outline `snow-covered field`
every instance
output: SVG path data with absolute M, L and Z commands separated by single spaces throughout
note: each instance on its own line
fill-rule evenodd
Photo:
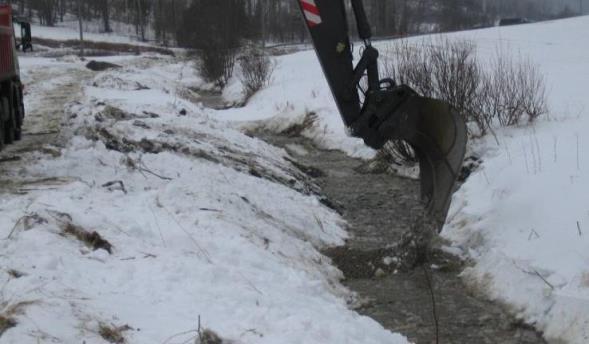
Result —
M 443 234 L 477 263 L 464 273 L 466 279 L 477 284 L 492 297 L 511 305 L 514 312 L 543 331 L 548 339 L 559 339 L 567 343 L 589 343 L 589 93 L 584 85 L 589 78 L 589 46 L 584 43 L 589 26 L 589 16 L 573 19 L 510 28 L 489 30 L 461 34 L 478 42 L 481 55 L 491 54 L 494 41 L 517 54 L 528 56 L 539 66 L 546 79 L 549 89 L 550 115 L 534 126 L 503 130 L 498 133 L 499 145 L 492 137 L 477 143 L 483 154 L 484 163 L 481 169 L 473 175 L 455 196 L 448 224 Z
M 484 163 L 455 196 L 448 223 L 442 233 L 460 253 L 475 262 L 464 274 L 465 280 L 479 287 L 490 297 L 510 305 L 515 314 L 544 332 L 548 339 L 559 339 L 569 343 L 589 343 L 589 135 L 589 93 L 585 85 L 589 79 L 589 47 L 586 43 L 589 30 L 589 16 L 571 19 L 518 26 L 494 28 L 441 35 L 441 38 L 466 39 L 476 44 L 478 59 L 493 59 L 499 50 L 517 59 L 528 59 L 539 67 L 547 85 L 550 114 L 533 126 L 497 130 L 498 141 L 492 137 L 473 142 L 474 151 L 482 155 Z M 351 155 L 366 158 L 374 154 L 359 141 L 347 137 L 313 52 L 301 52 L 278 59 L 274 80 L 270 87 L 256 95 L 247 107 L 218 113 L 216 117 L 231 121 L 258 119 L 266 128 L 279 130 L 295 122 L 301 123 L 307 113 L 316 113 L 319 119 L 317 125 L 303 133 L 324 147 L 340 149 Z M 440 36 L 410 38 L 410 43 L 418 43 Z M 381 42 L 377 45 L 385 52 L 389 43 Z

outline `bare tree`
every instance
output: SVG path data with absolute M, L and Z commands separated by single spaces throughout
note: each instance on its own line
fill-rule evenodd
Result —
M 77 12 L 79 28 L 80 46 L 80 56 L 83 57 L 84 55 L 84 42 L 83 27 L 82 6 L 82 2 L 83 1 L 79 0 L 77 2 Z

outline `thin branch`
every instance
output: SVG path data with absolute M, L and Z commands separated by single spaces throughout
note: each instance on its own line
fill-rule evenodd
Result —
M 17 221 L 10 232 L 7 237 L 2 240 L 7 240 L 11 238 L 19 224 L 21 223 L 26 216 L 26 215 L 18 219 Z
M 547 285 L 553 290 L 556 288 L 551 284 L 551 283 L 547 281 L 545 277 L 540 274 L 537 270 L 533 270 L 533 273 L 527 272 L 529 273 L 537 276 Z

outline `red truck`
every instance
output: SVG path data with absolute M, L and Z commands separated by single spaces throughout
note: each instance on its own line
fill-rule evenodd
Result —
M 0 4 L 0 150 L 7 144 L 11 144 L 16 140 L 20 140 L 22 132 L 21 128 L 25 114 L 23 100 L 23 84 L 21 84 L 19 66 L 16 51 L 14 30 L 12 20 L 12 10 L 10 4 Z

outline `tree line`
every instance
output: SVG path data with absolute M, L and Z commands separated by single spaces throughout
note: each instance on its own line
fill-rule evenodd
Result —
M 131 26 L 140 40 L 153 40 L 163 44 L 200 47 L 208 40 L 224 39 L 233 42 L 244 39 L 277 43 L 306 41 L 306 29 L 301 20 L 297 0 L 4 0 L 12 3 L 22 16 L 28 17 L 44 25 L 52 26 L 64 21 L 75 19 L 80 15 L 84 21 L 96 22 L 102 32 L 112 32 L 114 21 Z M 554 1 L 550 0 L 388 0 L 364 0 L 374 33 L 378 36 L 396 36 L 466 29 L 493 25 L 498 18 L 508 16 L 525 17 L 538 20 L 554 17 Z

